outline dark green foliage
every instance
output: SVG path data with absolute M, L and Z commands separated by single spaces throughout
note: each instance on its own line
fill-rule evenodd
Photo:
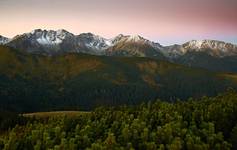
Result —
M 232 144 L 233 148 L 233 149 L 237 149 L 237 125 L 232 129 L 231 136 L 231 143 L 233 143 L 233 146 Z
M 104 107 L 100 107 L 89 113 L 80 114 L 78 117 L 68 117 L 64 116 L 60 117 L 55 117 L 32 119 L 31 117 L 26 125 L 17 125 L 15 128 L 0 136 L 0 147 L 6 150 L 33 150 L 31 149 L 40 150 L 50 149 L 71 150 L 81 149 L 94 150 L 106 150 L 119 149 L 130 150 L 135 149 L 146 150 L 163 150 L 167 149 L 172 150 L 198 150 L 204 149 L 221 150 L 236 149 L 237 126 L 237 93 L 230 91 L 229 92 L 212 98 L 204 97 L 200 99 L 191 99 L 186 102 L 182 102 L 170 103 L 158 101 L 154 102 L 144 103 L 138 106 Z
M 18 114 L 6 111 L 0 110 L 0 132 L 2 132 L 14 127 L 15 127 L 16 124 L 22 125 L 26 123 L 27 122 L 26 118 L 25 118 L 22 116 L 18 115 Z M 1 142 L 0 140 L 0 144 L 1 146 Z

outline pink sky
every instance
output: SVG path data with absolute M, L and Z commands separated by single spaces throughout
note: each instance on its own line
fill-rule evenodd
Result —
M 221 40 L 237 44 L 237 0 L 39 0 L 0 0 L 0 16 L 1 20 L 0 25 L 0 35 L 11 37 L 25 32 L 29 32 L 34 29 L 38 28 L 55 30 L 63 28 L 75 34 L 79 34 L 85 32 L 90 32 L 109 38 L 113 37 L 120 33 L 125 34 L 137 34 L 165 45 L 183 42 L 194 39 L 212 39 Z

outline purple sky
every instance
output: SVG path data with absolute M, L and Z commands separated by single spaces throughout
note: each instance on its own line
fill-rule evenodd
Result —
M 9 37 L 13 37 L 14 35 L 30 31 L 37 28 L 48 29 L 54 29 L 54 30 L 63 28 L 75 34 L 78 34 L 84 32 L 90 32 L 109 38 L 113 37 L 120 33 L 127 34 L 138 34 L 156 42 L 166 45 L 177 43 L 179 44 L 194 39 L 212 39 L 221 40 L 237 44 L 237 0 L 0 0 L 0 35 Z

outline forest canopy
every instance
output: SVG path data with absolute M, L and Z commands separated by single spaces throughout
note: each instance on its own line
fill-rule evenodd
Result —
M 100 107 L 88 113 L 82 113 L 78 112 L 78 115 L 74 116 L 67 115 L 42 117 L 28 117 L 18 116 L 12 120 L 20 119 L 17 121 L 8 121 L 13 124 L 9 130 L 1 126 L 0 145 L 0 149 L 9 150 L 43 150 L 47 149 L 60 150 L 72 150 L 80 149 L 95 150 L 112 149 L 131 150 L 135 149 L 142 150 L 154 150 L 158 149 L 163 150 L 167 149 L 172 150 L 177 150 L 182 149 L 186 150 L 213 149 L 218 150 L 233 149 L 237 149 L 237 93 L 231 90 L 226 93 L 213 97 L 205 97 L 198 99 L 190 99 L 186 102 L 178 101 L 174 103 L 163 102 L 159 100 L 153 102 L 143 103 L 137 106 L 104 107 Z M 4 116 L 1 119 L 1 125 L 3 125 Z

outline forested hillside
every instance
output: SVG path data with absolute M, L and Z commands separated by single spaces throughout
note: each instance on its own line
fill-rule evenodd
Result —
M 219 150 L 237 149 L 237 93 L 231 90 L 229 92 L 212 98 L 204 97 L 200 99 L 190 99 L 186 102 L 179 101 L 175 103 L 169 103 L 160 101 L 144 103 L 137 106 L 103 107 L 98 108 L 89 113 L 84 113 L 72 116 L 33 117 L 25 118 L 27 120 L 21 122 L 12 129 L 1 132 L 0 139 L 0 149 L 9 150 L 43 150 L 47 149 L 60 150 L 74 150 L 78 149 L 97 150 L 114 150 L 112 149 L 129 150 L 135 149 L 142 150 L 163 150 L 167 149 L 172 150 L 204 150 L 208 149 Z
M 11 111 L 26 112 L 57 110 L 73 110 L 77 109 L 84 110 L 90 110 L 98 106 L 104 105 L 109 106 L 114 106 L 124 104 L 131 105 L 160 98 L 166 101 L 174 101 L 178 98 L 185 100 L 190 97 L 214 96 L 230 87 L 237 89 L 237 78 L 236 74 L 228 74 L 211 72 L 201 69 L 197 69 L 149 58 L 135 58 L 96 56 L 74 53 L 56 56 L 47 56 L 30 54 L 3 46 L 0 46 L 0 109 Z

